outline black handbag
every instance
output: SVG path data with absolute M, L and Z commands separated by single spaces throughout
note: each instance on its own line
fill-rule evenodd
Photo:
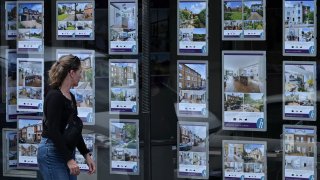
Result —
M 66 126 L 63 133 L 63 137 L 65 141 L 68 148 L 72 150 L 77 146 L 78 142 L 78 141 L 81 136 L 83 125 L 82 121 L 75 113 L 71 113 L 71 115 L 70 115 Z

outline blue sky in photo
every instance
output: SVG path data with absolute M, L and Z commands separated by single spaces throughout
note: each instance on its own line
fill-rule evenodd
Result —
M 311 1 L 285 1 L 285 7 L 293 7 L 294 4 L 298 3 L 303 2 L 303 5 L 308 6 L 310 6 L 310 10 L 313 11 L 314 11 L 314 1 L 313 0 Z
M 75 3 L 58 3 L 58 7 L 62 8 L 63 5 L 67 7 L 70 7 L 74 9 L 75 7 Z
M 193 34 L 206 34 L 206 28 L 194 28 L 193 30 Z
M 30 119 L 22 119 L 24 120 L 19 120 L 18 123 L 20 128 L 25 127 L 29 125 L 31 125 L 42 124 L 42 120 L 37 120 L 39 119 L 34 120 Z
M 83 11 L 86 5 L 89 4 L 93 4 L 91 3 L 78 3 L 78 6 L 77 4 L 76 10 L 80 10 L 81 9 Z
M 244 5 L 248 6 L 250 9 L 251 5 L 256 4 L 262 4 L 262 1 L 261 0 L 251 1 L 253 0 L 249 1 L 244 1 Z
M 201 76 L 201 78 L 206 79 L 206 72 L 207 74 L 206 69 L 206 64 L 201 64 L 197 63 L 199 64 L 185 64 L 185 65 L 199 73 Z
M 200 125 L 182 125 L 182 127 L 187 128 L 185 129 L 191 130 L 192 133 L 195 134 L 204 140 L 206 137 L 206 126 Z
M 15 6 L 16 8 L 16 2 L 12 3 L 8 3 L 6 9 L 8 10 L 6 11 L 11 11 Z
M 240 1 L 241 2 L 238 1 L 236 2 L 225 2 L 227 7 L 235 8 L 238 7 L 242 7 L 242 2 Z
M 179 5 L 179 9 L 187 9 L 191 11 L 191 12 L 195 14 L 199 14 L 203 9 L 206 9 L 206 3 L 204 2 L 180 2 Z
M 314 134 L 314 130 L 310 128 L 292 128 L 288 127 L 290 128 L 285 128 L 285 133 L 288 134 L 298 134 L 302 135 L 307 134 Z
M 23 8 L 26 7 L 29 9 L 30 9 L 41 12 L 42 14 L 42 9 L 43 7 L 41 3 L 33 3 L 29 2 L 31 3 L 20 3 L 19 6 L 19 13 L 22 13 L 23 12 Z
M 244 150 L 248 153 L 249 153 L 253 150 L 257 148 L 258 150 L 259 148 L 262 153 L 262 155 L 266 155 L 264 154 L 265 152 L 265 148 L 263 144 L 244 144 Z
M 264 94 L 262 93 L 251 93 L 249 94 L 251 98 L 251 99 L 256 100 L 261 100 Z

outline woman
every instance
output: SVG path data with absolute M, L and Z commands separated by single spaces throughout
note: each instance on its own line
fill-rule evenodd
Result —
M 89 168 L 89 175 L 96 171 L 95 163 L 91 157 L 90 151 L 86 147 L 81 133 L 79 133 L 79 137 L 74 139 L 74 145 L 68 144 L 63 136 L 65 130 L 70 117 L 73 113 L 77 115 L 77 109 L 74 95 L 70 93 L 70 89 L 77 86 L 81 78 L 81 72 L 82 72 L 80 59 L 77 56 L 67 55 L 61 57 L 58 61 L 54 63 L 49 71 L 49 84 L 51 88 L 45 97 L 44 106 L 44 118 L 42 138 L 38 148 L 38 152 L 37 156 L 40 172 L 45 180 L 76 180 L 76 176 L 81 172 L 75 160 L 75 148 L 77 148 L 84 157 Z M 76 121 L 82 125 L 81 119 L 74 115 Z

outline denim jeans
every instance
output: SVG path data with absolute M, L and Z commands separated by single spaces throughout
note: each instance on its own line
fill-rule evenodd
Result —
M 51 140 L 47 138 L 42 137 L 41 141 L 38 147 L 37 162 L 38 160 L 39 170 L 44 180 L 77 180 L 77 176 L 70 175 L 70 172 L 66 162 L 65 161 L 62 154 L 58 151 Z

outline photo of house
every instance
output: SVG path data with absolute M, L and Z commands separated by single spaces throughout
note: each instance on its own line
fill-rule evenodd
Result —
M 244 148 L 243 157 L 245 163 L 265 163 L 266 156 L 265 151 L 266 150 L 264 145 L 262 144 L 244 144 Z
M 131 31 L 136 29 L 136 20 L 135 22 L 137 14 L 136 5 L 135 3 L 119 3 L 111 2 L 109 8 L 110 6 L 109 13 L 109 25 L 111 29 L 116 28 L 120 28 L 127 29 Z
M 264 106 L 265 98 L 263 93 L 245 93 L 244 95 L 244 99 L 243 108 L 245 112 L 264 112 Z
M 7 22 L 12 21 L 12 22 L 16 22 L 17 18 L 17 8 L 16 3 L 7 3 L 6 10 L 7 18 Z
M 31 2 L 29 3 L 19 3 L 18 6 L 18 28 L 21 29 L 42 29 L 43 13 L 43 4 L 41 3 Z
M 207 84 L 206 86 L 207 65 L 203 63 L 204 64 L 196 64 L 180 63 L 178 64 L 179 72 L 178 82 L 179 92 L 179 102 L 182 103 L 196 103 L 201 104 L 206 103 L 207 97 L 206 92 Z
M 306 132 L 300 131 L 302 132 L 290 133 L 286 133 L 284 137 L 285 138 L 284 141 L 285 141 L 284 146 L 286 156 L 298 156 L 313 157 L 315 149 L 314 150 L 315 143 L 315 139 L 314 135 L 305 133 Z
M 78 2 L 76 3 L 75 4 L 75 21 L 91 21 L 93 20 L 93 16 L 94 10 L 93 3 L 89 2 L 90 3 L 85 2 L 81 3 L 83 2 Z
M 286 27 L 292 27 L 290 26 L 299 27 L 307 27 L 314 24 L 314 19 L 315 7 L 314 9 L 315 4 L 314 1 L 285 1 L 285 9 L 284 16 L 285 14 L 284 20 L 285 18 L 285 23 Z
M 111 87 L 133 87 L 137 86 L 137 63 L 129 63 L 123 62 L 125 63 L 121 63 L 113 62 L 115 63 L 110 63 L 110 73 L 111 78 L 110 79 L 111 83 Z
M 243 19 L 246 20 L 263 20 L 263 0 L 259 1 L 255 0 L 256 1 L 244 1 L 243 4 Z
M 29 120 L 23 119 L 18 121 L 18 132 L 19 136 L 18 138 L 19 144 L 36 144 L 40 143 L 42 131 L 43 131 L 42 120 Z
M 131 101 L 136 102 L 137 100 L 137 95 L 136 88 L 111 88 L 111 101 Z
M 301 65 L 303 64 L 293 65 L 285 64 L 285 72 L 284 76 L 285 90 L 287 92 L 314 92 L 315 90 L 314 81 L 315 83 L 315 71 L 314 73 L 315 68 L 314 65 Z
M 57 3 L 57 11 L 58 15 L 57 17 L 58 21 L 75 21 L 76 19 L 76 12 L 75 14 L 76 9 L 75 7 L 76 3 Z
M 138 137 L 137 132 L 137 123 L 133 122 L 118 122 L 112 121 L 110 124 L 110 128 L 111 150 L 111 159 L 114 161 L 129 161 L 138 162 L 139 157 L 138 153 L 139 145 L 137 137 Z
M 207 131 L 206 126 L 198 125 L 185 125 L 179 124 L 179 134 L 180 132 L 179 138 L 180 136 L 179 143 L 179 151 L 202 152 L 206 152 L 206 142 L 207 134 L 206 136 Z
M 265 93 L 265 70 L 264 63 L 262 62 L 260 57 L 255 57 L 249 58 L 246 56 L 236 56 L 232 55 L 228 56 L 224 55 L 224 69 L 223 67 L 224 74 L 224 92 L 231 92 L 254 93 Z
M 16 132 L 12 133 L 8 132 L 7 134 L 8 142 L 8 147 L 9 157 L 8 157 L 10 161 L 16 161 L 17 159 L 17 134 Z M 11 163 L 10 165 L 12 165 Z
M 206 20 L 207 16 L 206 11 L 206 2 L 182 2 L 180 1 L 178 7 L 179 5 L 178 19 L 179 17 L 179 29 L 184 28 L 192 28 L 190 29 L 199 28 L 206 28 Z
M 231 111 L 238 112 L 242 112 L 244 107 L 244 94 L 242 93 L 225 93 L 224 96 L 224 111 Z
M 18 29 L 18 34 L 17 36 L 18 40 L 22 41 L 23 40 L 27 41 L 36 40 L 42 40 L 42 33 L 43 33 L 42 29 Z
M 42 81 L 43 71 L 42 62 L 28 61 L 20 61 L 18 65 L 18 86 L 38 87 L 42 87 Z
M 242 1 L 227 1 L 225 2 L 224 3 L 224 20 L 242 20 L 242 8 L 243 4 Z

